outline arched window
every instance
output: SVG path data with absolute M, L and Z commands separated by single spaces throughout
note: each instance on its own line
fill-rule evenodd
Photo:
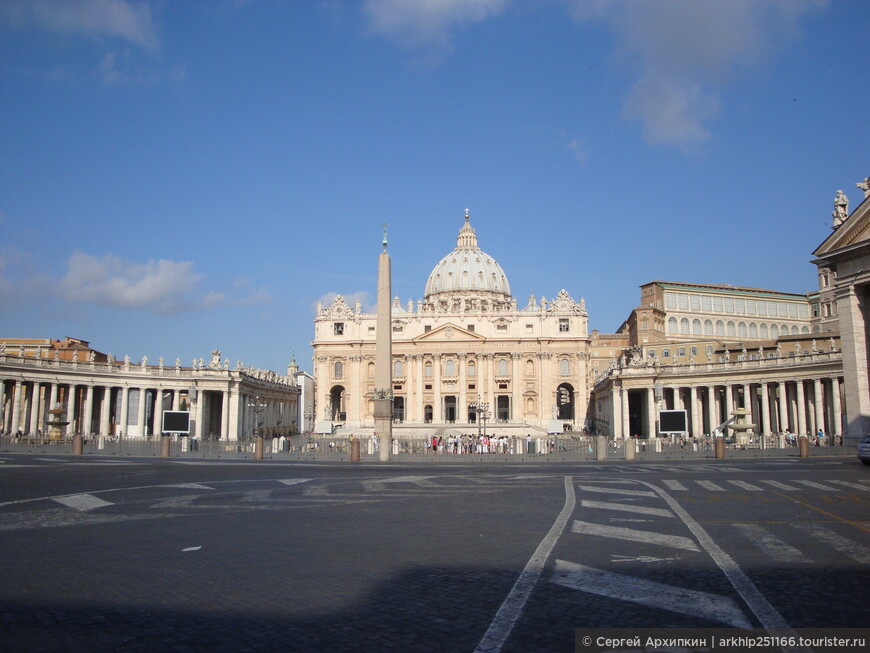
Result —
M 700 320 L 696 318 L 696 319 L 693 320 L 692 325 L 692 333 L 695 335 L 701 335 L 702 332 Z
M 780 328 L 780 335 L 785 336 L 789 334 L 789 329 L 787 325 L 783 324 Z
M 735 336 L 736 332 L 735 325 L 733 321 L 728 321 L 727 326 L 727 335 L 730 336 Z
M 749 336 L 752 338 L 757 338 L 758 336 L 758 329 L 756 323 L 752 322 L 751 322 L 749 326 Z
M 685 334 L 689 334 L 689 322 L 688 318 L 682 318 L 680 322 L 680 333 Z
M 468 362 L 467 371 L 469 377 L 471 378 L 475 378 L 476 376 L 476 364 L 474 360 Z
M 526 377 L 533 377 L 535 372 L 534 363 L 532 360 L 527 360 L 525 365 L 526 373 Z
M 369 362 L 367 368 L 367 376 L 369 379 L 373 379 L 375 375 L 375 365 L 373 362 Z
M 334 363 L 334 378 L 339 379 L 343 378 L 343 363 L 339 361 Z
M 401 360 L 397 360 L 394 362 L 393 375 L 396 378 L 400 378 L 404 376 L 403 365 Z
M 678 330 L 677 325 L 677 319 L 674 317 L 670 317 L 668 320 L 668 332 L 673 333 L 677 333 Z
M 507 359 L 501 358 L 498 361 L 498 367 L 497 365 L 498 372 L 497 372 L 499 376 L 507 376 L 508 372 L 508 363 Z
M 768 338 L 768 326 L 764 323 L 763 322 L 760 326 L 760 331 L 759 331 L 761 339 L 762 338 Z
M 725 329 L 724 324 L 721 320 L 717 320 L 716 325 L 716 335 L 724 336 L 725 334 Z
M 779 330 L 777 325 L 773 324 L 770 328 L 770 337 L 773 338 L 778 338 L 779 336 Z
M 449 377 L 453 377 L 456 373 L 455 368 L 455 361 L 452 359 L 448 359 L 445 364 L 445 375 Z
M 738 325 L 738 336 L 744 338 L 747 336 L 747 331 L 746 324 L 743 322 L 739 322 Z
M 797 325 L 793 325 L 791 328 L 791 334 L 793 335 L 797 335 L 800 333 L 799 329 Z
M 432 378 L 433 370 L 432 362 L 430 361 L 426 361 L 424 365 L 424 377 L 428 378 Z
M 568 359 L 562 358 L 564 359 L 560 359 L 560 375 L 564 376 L 568 376 L 570 373 L 570 364 Z
M 707 319 L 704 323 L 704 334 L 707 335 L 713 335 L 713 324 L 711 320 Z

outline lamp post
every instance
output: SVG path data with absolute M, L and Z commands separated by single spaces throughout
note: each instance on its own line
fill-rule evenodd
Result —
M 479 394 L 477 401 L 470 404 L 469 408 L 476 413 L 478 426 L 478 438 L 481 434 L 485 435 L 485 422 L 488 415 L 489 407 L 489 403 L 483 402 L 481 397 Z M 481 422 L 483 422 L 483 431 L 481 431 Z
M 261 402 L 259 396 L 256 396 L 254 402 L 249 402 L 247 406 L 254 413 L 254 421 L 253 434 L 255 441 L 254 460 L 263 460 L 264 441 L 261 427 L 263 422 L 260 417 L 262 413 L 266 408 L 266 404 Z

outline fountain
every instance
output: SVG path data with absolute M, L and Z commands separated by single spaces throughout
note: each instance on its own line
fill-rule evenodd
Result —
M 747 417 L 751 412 L 745 408 L 735 408 L 730 414 L 736 419 L 725 427 L 733 432 L 736 445 L 744 449 L 751 441 L 750 433 L 754 431 L 755 425 L 747 421 Z
M 48 411 L 52 419 L 45 422 L 46 426 L 50 427 L 49 434 L 49 440 L 54 441 L 64 438 L 63 427 L 69 424 L 69 420 L 65 420 L 66 412 L 60 403 L 56 403 L 54 408 Z

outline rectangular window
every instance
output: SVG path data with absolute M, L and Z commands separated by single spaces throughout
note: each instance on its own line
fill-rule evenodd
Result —
M 669 358 L 670 356 L 670 350 L 668 349 L 663 349 L 662 352 L 662 357 L 665 358 Z
M 427 333 L 431 331 L 432 330 L 432 326 L 430 325 L 425 325 L 424 328 L 424 333 Z
M 724 311 L 727 313 L 734 313 L 734 299 L 731 297 L 726 297 L 724 300 Z
M 706 312 L 712 311 L 712 298 L 709 296 L 702 296 L 702 310 Z
M 678 305 L 680 309 L 684 310 L 688 310 L 689 304 L 688 295 L 684 294 L 680 294 L 678 297 Z
M 789 317 L 794 318 L 798 317 L 798 305 L 793 303 L 789 303 L 791 304 L 788 304 L 788 311 Z
M 342 322 L 335 322 L 334 325 L 334 335 L 343 335 L 344 333 L 344 323 Z
M 690 349 L 690 355 L 693 357 L 697 356 L 697 348 L 696 346 L 692 346 Z
M 705 352 L 706 354 L 711 356 L 713 352 L 713 346 L 711 345 L 707 345 L 705 348 Z
M 371 326 L 369 327 L 368 328 L 368 333 L 370 334 L 374 334 L 375 332 L 375 327 Z
M 677 351 L 677 356 L 680 357 L 685 357 L 685 348 L 683 347 L 679 347 Z
M 723 313 L 723 303 L 721 297 L 713 297 L 713 311 L 716 313 Z
M 701 300 L 699 295 L 694 294 L 690 296 L 690 308 L 695 311 L 700 310 L 701 306 Z
M 525 325 L 526 333 L 533 333 L 533 324 L 527 324 Z
M 735 301 L 735 312 L 742 314 L 746 313 L 745 306 L 745 301 L 738 297 Z
M 561 333 L 565 333 L 569 332 L 569 319 L 565 318 L 559 318 L 559 330 Z
M 474 332 L 475 330 L 475 325 L 471 324 L 467 325 L 467 330 L 471 332 Z
M 806 304 L 799 304 L 798 307 L 798 316 L 802 318 L 807 318 L 808 316 L 809 310 Z
M 403 326 L 399 325 L 397 325 L 392 327 L 392 332 L 395 333 L 402 333 L 403 331 Z
M 677 308 L 677 303 L 676 294 L 672 292 L 665 292 L 665 302 L 666 308 L 675 309 Z
M 756 315 L 756 304 L 755 300 L 751 300 L 747 299 L 745 303 L 746 309 L 746 313 L 750 315 Z
M 497 331 L 507 332 L 507 325 L 505 324 L 499 324 L 496 326 Z

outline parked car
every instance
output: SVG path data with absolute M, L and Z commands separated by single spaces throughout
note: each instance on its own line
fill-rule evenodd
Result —
M 870 465 L 870 434 L 864 435 L 858 446 L 857 455 L 864 465 Z

